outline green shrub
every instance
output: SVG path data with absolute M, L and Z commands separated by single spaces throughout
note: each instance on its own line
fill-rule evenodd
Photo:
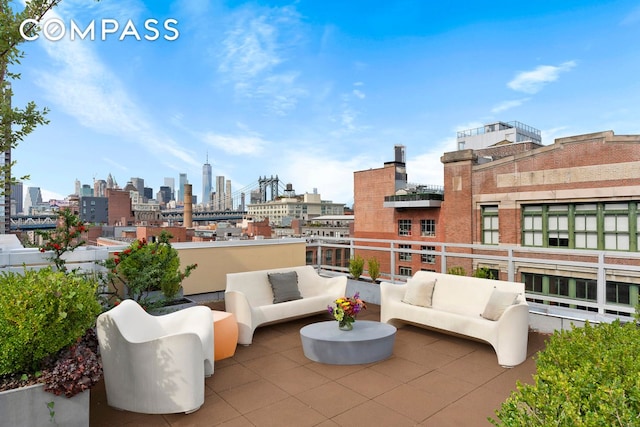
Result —
M 640 328 L 633 322 L 624 325 L 617 321 L 611 324 L 605 323 L 594 326 L 588 324 L 582 328 L 575 328 L 570 331 L 555 331 L 545 349 L 539 353 L 533 384 L 517 384 L 517 391 L 512 394 L 496 413 L 499 421 L 489 419 L 494 425 L 515 426 L 623 426 L 640 425 L 640 351 Z
M 43 359 L 74 343 L 94 324 L 101 307 L 96 297 L 97 282 L 87 277 L 55 271 L 49 267 L 38 271 L 26 270 L 22 274 L 3 272 L 0 276 L 0 350 L 0 374 L 38 371 Z
M 350 259 L 349 264 L 349 271 L 352 276 L 356 279 L 359 279 L 363 272 L 364 268 L 364 260 L 361 256 L 357 255 L 354 258 Z
M 195 264 L 187 265 L 184 271 L 180 271 L 180 261 L 178 252 L 170 243 L 171 235 L 165 231 L 162 231 L 155 242 L 148 242 L 144 239 L 133 241 L 123 252 L 115 253 L 114 257 L 100 263 L 107 268 L 108 273 L 106 280 L 116 290 L 124 285 L 126 289 L 126 296 L 144 305 L 149 304 L 148 297 L 150 291 L 161 291 L 167 300 L 171 300 L 178 294 L 183 280 L 198 266 Z
M 373 257 L 368 259 L 368 273 L 373 283 L 374 282 L 375 283 L 377 279 L 380 275 L 380 264 L 377 258 Z
M 457 275 L 462 276 L 466 276 L 466 271 L 463 267 L 459 266 L 456 266 L 452 267 L 447 270 L 447 274 Z
M 497 279 L 491 270 L 487 267 L 483 267 L 476 269 L 473 274 L 473 277 L 480 278 L 492 279 L 493 280 Z

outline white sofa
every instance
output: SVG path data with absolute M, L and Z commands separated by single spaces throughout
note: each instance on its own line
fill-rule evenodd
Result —
M 128 299 L 98 317 L 96 327 L 103 367 L 105 385 L 108 405 L 118 409 L 150 414 L 189 413 L 197 410 L 204 402 L 205 377 L 214 374 L 213 314 L 208 307 L 198 306 L 159 316 L 153 316 L 144 311 L 135 301 Z
M 528 339 L 528 305 L 524 297 L 524 284 L 520 283 L 486 279 L 422 271 L 419 271 L 403 285 L 381 282 L 381 322 L 386 322 L 398 327 L 405 323 L 469 337 L 491 344 L 496 352 L 499 364 L 505 367 L 515 366 L 526 360 Z M 407 290 L 418 283 L 424 285 L 435 280 L 430 307 L 402 302 L 408 298 Z M 498 320 L 488 320 L 482 315 L 489 316 Z M 413 290 L 420 289 L 414 286 Z M 491 298 L 492 304 L 488 305 Z
M 347 281 L 346 276 L 338 276 L 329 278 L 320 276 L 312 266 L 293 267 L 226 274 L 225 305 L 226 311 L 234 314 L 238 323 L 239 334 L 238 343 L 244 345 L 252 344 L 253 335 L 256 328 L 262 325 L 276 323 L 285 320 L 307 316 L 327 311 L 327 306 L 332 304 L 335 299 L 345 296 Z M 274 303 L 274 294 L 268 277 L 268 273 L 285 273 L 296 271 L 301 299 Z

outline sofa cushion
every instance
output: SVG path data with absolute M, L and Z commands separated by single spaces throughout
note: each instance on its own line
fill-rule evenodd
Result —
M 432 307 L 432 298 L 434 290 L 436 284 L 436 280 L 422 280 L 414 277 L 409 279 L 407 282 L 407 288 L 404 296 L 401 302 L 424 307 Z
M 502 291 L 494 288 L 485 308 L 481 316 L 489 320 L 497 321 L 506 309 L 517 301 L 518 293 L 507 291 Z
M 271 285 L 274 297 L 273 302 L 274 304 L 294 300 L 302 299 L 298 286 L 298 277 L 296 271 L 289 271 L 291 272 L 277 273 L 268 273 L 268 279 Z

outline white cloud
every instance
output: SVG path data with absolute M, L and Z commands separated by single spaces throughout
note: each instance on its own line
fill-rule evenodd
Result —
M 223 44 L 223 60 L 219 67 L 220 71 L 231 74 L 233 79 L 242 82 L 255 77 L 259 74 L 269 70 L 282 61 L 278 54 L 276 41 L 277 37 L 277 29 L 266 22 L 266 17 L 262 16 L 257 18 L 241 19 L 234 28 L 228 32 Z
M 191 155 L 174 141 L 157 131 L 159 127 L 147 116 L 139 105 L 128 95 L 128 91 L 116 76 L 98 57 L 90 47 L 90 43 L 71 42 L 67 38 L 53 43 L 42 38 L 38 41 L 48 55 L 54 60 L 56 66 L 40 72 L 37 82 L 44 92 L 57 106 L 80 122 L 83 126 L 107 135 L 111 135 L 140 144 L 160 159 L 165 159 L 168 155 L 192 165 L 199 165 Z M 59 17 L 56 11 L 51 11 L 51 16 Z M 65 16 L 63 22 L 74 17 Z
M 309 149 L 291 151 L 285 154 L 285 160 L 280 163 L 278 167 L 283 171 L 279 175 L 289 177 L 295 177 L 294 189 L 299 195 L 306 192 L 311 193 L 315 187 L 321 195 L 323 200 L 331 200 L 336 203 L 344 203 L 350 207 L 353 202 L 353 177 L 354 171 L 367 169 L 373 166 L 371 161 L 366 155 L 358 156 L 348 160 L 339 160 L 333 153 L 324 153 L 318 150 Z M 378 168 L 383 165 L 373 165 Z
M 40 191 L 41 191 L 41 195 L 43 202 L 46 202 L 50 200 L 63 200 L 67 197 L 63 195 L 56 192 L 41 188 Z
M 359 90 L 356 89 L 352 91 L 353 95 L 357 97 L 358 98 L 362 99 L 366 98 L 366 97 L 365 93 Z
M 300 98 L 308 95 L 307 90 L 298 84 L 299 71 L 293 70 L 282 70 L 287 60 L 286 51 L 295 47 L 301 37 L 298 31 L 300 17 L 293 8 L 253 9 L 245 7 L 234 15 L 234 27 L 228 31 L 223 41 L 218 70 L 233 84 L 236 94 L 243 97 L 262 99 L 267 105 L 267 110 L 273 114 L 282 116 L 295 108 Z
M 569 71 L 576 66 L 576 61 L 568 61 L 557 66 L 545 65 L 538 66 L 534 70 L 521 72 L 507 84 L 508 87 L 516 91 L 532 94 L 539 92 L 546 84 L 556 81 L 561 73 Z
M 265 146 L 269 144 L 266 140 L 262 139 L 259 135 L 250 133 L 245 135 L 227 135 L 217 134 L 213 132 L 208 132 L 201 135 L 201 139 L 206 143 L 223 151 L 229 154 L 236 155 L 258 155 L 263 152 Z
M 106 163 L 116 168 L 124 171 L 128 170 L 127 167 L 107 157 L 103 157 L 102 160 Z
M 523 98 L 518 100 L 504 101 L 497 105 L 491 109 L 491 112 L 495 114 L 503 112 L 509 110 L 509 109 L 517 107 L 530 100 L 530 98 Z
M 444 186 L 444 167 L 440 160 L 441 156 L 446 152 L 450 152 L 456 150 L 456 137 L 449 137 L 433 145 L 429 150 L 414 157 L 408 157 L 406 167 L 407 168 L 408 180 L 411 183 L 426 185 Z

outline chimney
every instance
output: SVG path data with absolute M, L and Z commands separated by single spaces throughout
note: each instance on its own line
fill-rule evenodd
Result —
M 192 228 L 192 211 L 193 207 L 192 202 L 192 184 L 184 184 L 184 199 L 183 222 L 183 226 L 186 228 Z

